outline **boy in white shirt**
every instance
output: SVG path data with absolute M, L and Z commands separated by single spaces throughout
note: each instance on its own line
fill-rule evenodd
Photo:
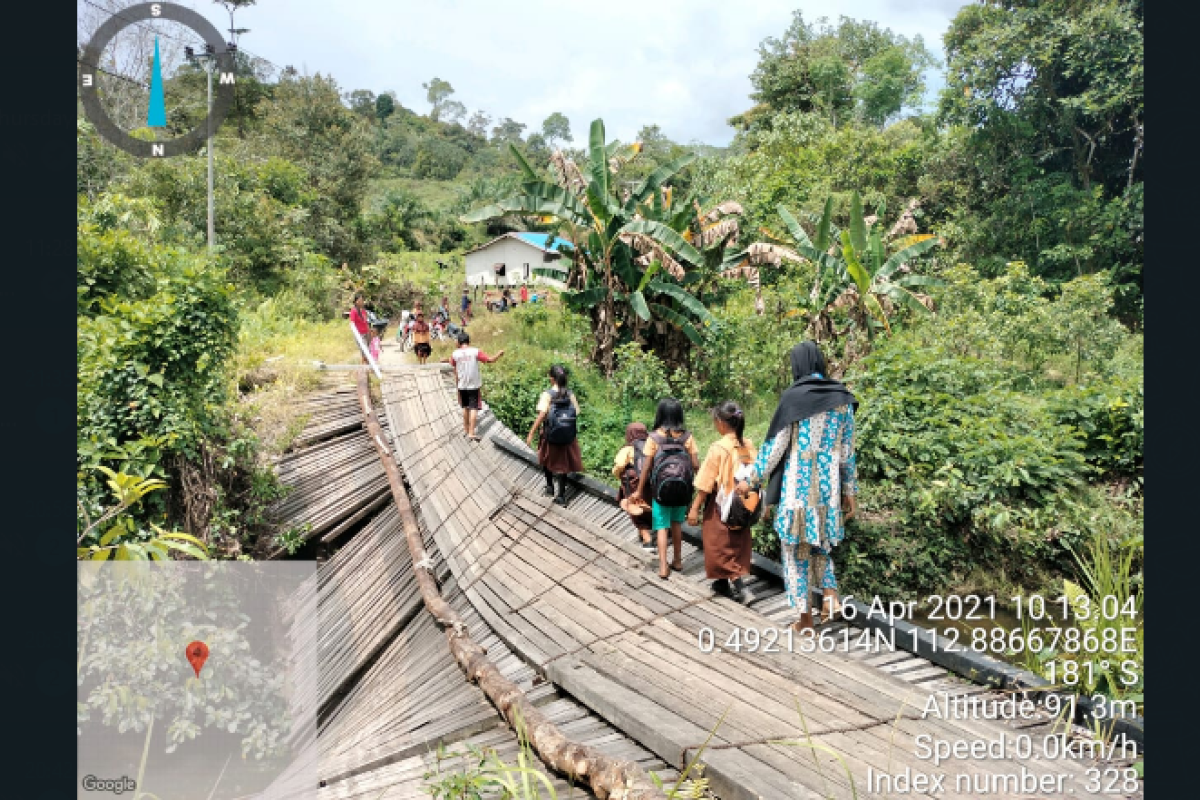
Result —
M 480 393 L 482 381 L 479 363 L 493 363 L 504 355 L 504 350 L 499 351 L 495 356 L 490 356 L 478 348 L 470 347 L 470 338 L 468 333 L 464 331 L 458 335 L 459 346 L 446 361 L 453 364 L 455 372 L 460 404 L 463 410 L 464 434 L 476 442 L 481 438 L 475 434 L 477 416 L 480 406 Z

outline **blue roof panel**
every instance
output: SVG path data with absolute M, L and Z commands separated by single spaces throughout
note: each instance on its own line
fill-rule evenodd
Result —
M 560 237 L 555 237 L 551 244 L 546 244 L 550 234 L 542 233 L 520 232 L 515 235 L 529 243 L 546 250 L 557 249 L 560 244 L 568 249 L 574 249 L 571 242 Z

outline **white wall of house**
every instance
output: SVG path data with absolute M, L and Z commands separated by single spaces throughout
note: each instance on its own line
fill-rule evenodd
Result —
M 465 280 L 469 285 L 500 286 L 518 286 L 523 283 L 534 284 L 546 284 L 563 288 L 562 282 L 535 275 L 532 270 L 559 265 L 565 268 L 568 264 L 562 255 L 556 262 L 545 262 L 543 249 L 515 237 L 505 237 L 479 250 L 465 255 Z M 502 278 L 495 275 L 494 268 L 495 263 L 505 263 L 507 273 Z

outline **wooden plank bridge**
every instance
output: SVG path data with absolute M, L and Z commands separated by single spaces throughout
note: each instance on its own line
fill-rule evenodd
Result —
M 746 606 L 715 595 L 704 580 L 702 552 L 687 543 L 683 572 L 664 582 L 656 574 L 657 557 L 637 547 L 637 533 L 609 494 L 592 482 L 574 482 L 566 509 L 542 495 L 543 479 L 523 442 L 486 411 L 480 416 L 481 443 L 464 438 L 451 373 L 436 365 L 389 372 L 382 381 L 383 418 L 440 590 L 506 677 L 570 737 L 671 779 L 707 740 L 701 760 L 717 798 L 984 797 L 1085 796 L 1087 760 L 1055 758 L 1040 747 L 1053 722 L 1045 714 L 1021 728 L 987 720 L 920 718 L 929 694 L 993 696 L 904 650 L 853 646 L 860 632 L 842 639 L 852 646 L 810 653 L 781 636 L 776 653 L 723 647 L 735 630 L 782 630 L 790 620 L 782 589 L 766 576 L 751 578 Z M 346 542 L 319 569 L 312 599 L 317 612 L 292 621 L 295 635 L 317 643 L 320 671 L 309 692 L 297 700 L 320 713 L 320 730 L 311 755 L 326 798 L 417 798 L 439 742 L 461 753 L 467 744 L 494 748 L 511 762 L 518 743 L 479 688 L 465 681 L 431 615 L 423 613 L 397 512 L 380 494 L 381 467 L 366 433 L 352 423 L 354 393 L 335 389 L 321 396 L 322 411 L 303 436 L 309 445 L 283 460 L 278 471 L 301 487 L 281 503 L 277 517 L 291 524 L 311 518 L 310 538 Z M 963 758 L 936 766 L 917 755 L 919 737 L 948 742 L 993 741 L 1028 733 L 1033 749 L 1026 758 Z M 879 784 L 879 775 L 947 774 L 942 789 Z M 268 795 L 298 798 L 303 787 L 284 779 Z M 1039 789 L 1012 791 L 1011 775 L 1030 775 Z M 711 649 L 698 644 L 711 631 Z

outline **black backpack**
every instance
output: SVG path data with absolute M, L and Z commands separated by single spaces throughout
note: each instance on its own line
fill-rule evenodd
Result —
M 686 431 L 682 437 L 674 438 L 656 433 L 651 434 L 658 446 L 650 476 L 651 494 L 654 500 L 661 506 L 670 506 L 675 507 L 688 505 L 692 498 L 694 474 L 691 457 L 685 446 L 691 434 Z
M 633 462 L 625 467 L 621 479 L 624 496 L 629 497 L 637 490 L 645 459 L 644 451 L 645 439 L 633 441 L 634 457 Z
M 570 391 L 566 390 L 552 395 L 550 405 L 545 422 L 545 431 L 546 439 L 550 444 L 559 445 L 568 445 L 576 440 L 577 432 L 577 416 Z

